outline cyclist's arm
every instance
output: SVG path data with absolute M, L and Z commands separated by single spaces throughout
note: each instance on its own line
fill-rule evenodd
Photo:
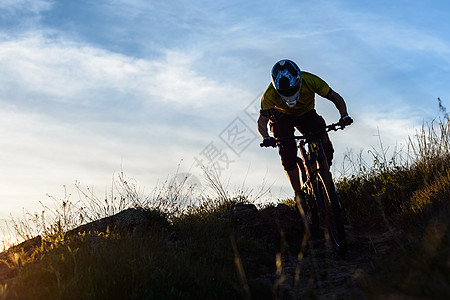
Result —
M 326 98 L 333 102 L 340 113 L 341 117 L 347 116 L 348 115 L 346 105 L 344 99 L 337 93 L 331 89 Z
M 269 121 L 269 117 L 263 116 L 261 113 L 257 122 L 257 126 L 259 134 L 260 134 L 263 139 L 270 136 L 269 135 L 267 125 Z

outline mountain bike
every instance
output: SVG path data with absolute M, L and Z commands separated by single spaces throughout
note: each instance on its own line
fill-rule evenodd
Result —
M 330 131 L 336 131 L 345 127 L 339 123 L 328 125 L 321 131 L 300 136 L 294 136 L 299 150 L 300 154 L 297 158 L 297 164 L 299 168 L 301 185 L 301 195 L 296 194 L 296 204 L 304 220 L 307 234 L 318 232 L 322 223 L 326 229 L 333 247 L 339 255 L 344 256 L 347 249 L 347 243 L 342 214 L 342 207 L 337 194 L 327 160 L 320 137 L 323 130 Z M 282 140 L 277 140 L 278 145 Z M 300 201 L 302 197 L 304 201 Z

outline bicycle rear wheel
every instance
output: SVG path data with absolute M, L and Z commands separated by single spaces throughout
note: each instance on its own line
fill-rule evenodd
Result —
M 341 212 L 341 205 L 335 189 L 331 174 L 325 171 L 320 171 L 318 178 L 318 187 L 321 198 L 323 202 L 324 213 L 323 217 L 324 217 L 325 224 L 328 229 L 331 242 L 335 250 L 342 256 L 344 256 L 347 250 L 347 243 L 343 218 Z

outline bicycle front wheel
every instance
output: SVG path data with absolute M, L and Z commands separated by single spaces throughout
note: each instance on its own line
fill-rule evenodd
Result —
M 323 216 L 325 224 L 328 229 L 331 242 L 335 250 L 342 256 L 344 256 L 347 250 L 347 243 L 343 218 L 341 212 L 342 208 L 335 189 L 331 174 L 325 171 L 320 171 L 318 178 L 318 187 L 322 202 L 323 202 Z

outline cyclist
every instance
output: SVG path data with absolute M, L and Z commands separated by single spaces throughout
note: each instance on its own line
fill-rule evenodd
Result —
M 325 120 L 315 111 L 315 93 L 333 102 L 341 116 L 339 123 L 343 126 L 349 125 L 354 121 L 348 115 L 344 99 L 337 93 L 331 89 L 327 83 L 316 75 L 303 71 L 291 60 L 284 59 L 277 62 L 272 69 L 271 76 L 272 80 L 262 97 L 260 115 L 257 123 L 259 132 L 263 139 L 262 145 L 268 147 L 277 145 L 276 139 L 280 140 L 278 147 L 282 165 L 286 172 L 296 196 L 300 195 L 301 185 L 300 187 L 299 169 L 297 165 L 297 149 L 294 137 L 295 127 L 303 134 L 309 132 L 316 132 L 325 128 Z M 324 129 L 321 137 L 325 154 L 331 166 L 334 150 L 327 133 Z M 270 129 L 275 138 L 269 135 L 267 126 L 270 120 Z

